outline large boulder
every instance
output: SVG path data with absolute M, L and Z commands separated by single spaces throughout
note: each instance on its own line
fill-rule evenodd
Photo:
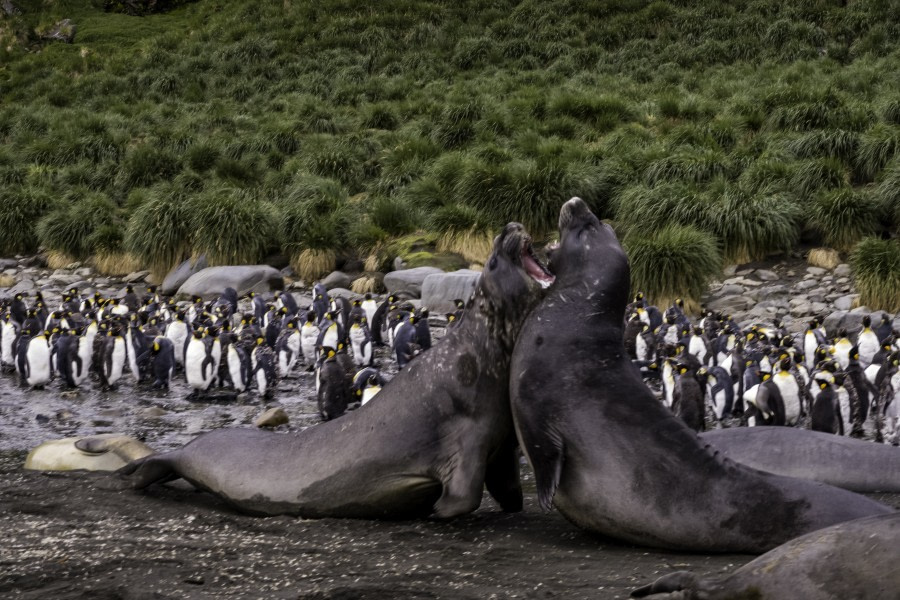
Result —
M 184 283 L 193 275 L 208 267 L 206 256 L 201 254 L 195 261 L 191 259 L 185 261 L 175 267 L 167 274 L 160 287 L 159 293 L 167 296 L 175 294 Z
M 468 300 L 475 288 L 480 277 L 481 272 L 465 269 L 453 272 L 433 274 L 426 276 L 422 285 L 422 304 L 434 313 L 447 313 L 455 310 L 454 299 Z
M 334 271 L 320 281 L 320 282 L 328 291 L 336 288 L 349 288 L 354 278 L 352 276 L 340 271 Z
M 420 298 L 422 291 L 422 285 L 426 277 L 430 275 L 445 273 L 441 269 L 434 267 L 416 267 L 416 268 L 394 271 L 385 275 L 384 280 L 384 285 L 389 293 L 399 293 L 408 295 L 415 298 Z
M 277 289 L 283 289 L 284 281 L 280 271 L 268 265 L 247 265 L 245 266 L 229 266 L 209 267 L 191 276 L 179 289 L 177 293 L 178 297 L 200 296 L 207 300 L 216 297 L 226 288 L 231 287 L 237 290 L 238 295 L 242 296 L 252 291 L 256 293 L 263 293 Z

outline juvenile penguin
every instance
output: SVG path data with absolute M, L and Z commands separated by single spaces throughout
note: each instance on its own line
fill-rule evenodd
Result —
M 321 417 L 325 421 L 337 418 L 344 414 L 350 401 L 350 392 L 346 378 L 346 373 L 336 359 L 337 354 L 335 349 L 326 346 L 321 349 L 322 360 L 317 372 L 317 403 Z
M 275 345 L 275 351 L 277 355 L 277 363 L 278 373 L 281 377 L 285 377 L 290 374 L 301 354 L 301 344 L 302 338 L 297 326 L 297 319 L 293 315 L 285 324 L 279 335 Z

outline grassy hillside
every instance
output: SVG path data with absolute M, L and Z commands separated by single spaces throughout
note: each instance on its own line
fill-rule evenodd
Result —
M 900 221 L 900 1 L 689 1 L 595 0 L 427 2 L 198 0 L 165 14 L 137 17 L 104 12 L 102 1 L 13 0 L 23 14 L 0 21 L 0 253 L 34 250 L 39 244 L 68 257 L 121 256 L 125 250 L 160 272 L 191 252 L 207 252 L 214 262 L 253 261 L 280 248 L 306 269 L 326 269 L 336 253 L 387 260 L 386 243 L 419 228 L 439 234 L 442 248 L 465 251 L 475 259 L 490 233 L 510 219 L 520 220 L 539 235 L 552 234 L 560 201 L 579 194 L 616 226 L 630 248 L 658 248 L 686 240 L 703 255 L 704 274 L 721 262 L 744 262 L 794 247 L 803 236 L 848 253 L 864 237 L 896 232 Z M 41 42 L 36 35 L 66 16 L 78 26 L 74 43 Z

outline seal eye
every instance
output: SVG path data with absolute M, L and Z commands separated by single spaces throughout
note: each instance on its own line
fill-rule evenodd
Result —
M 490 259 L 488 266 L 490 270 L 492 270 L 496 268 L 497 264 L 497 258 L 498 257 L 494 256 Z

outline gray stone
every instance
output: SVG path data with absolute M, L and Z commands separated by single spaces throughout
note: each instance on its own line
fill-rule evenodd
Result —
M 833 273 L 835 277 L 850 277 L 852 273 L 851 266 L 845 263 L 840 264 L 834 269 Z
M 28 279 L 22 279 L 13 286 L 7 289 L 6 293 L 9 297 L 13 297 L 19 293 L 24 293 L 26 294 L 34 290 L 36 286 L 34 282 Z
M 63 19 L 47 30 L 39 34 L 40 39 L 60 41 L 70 44 L 72 43 L 77 32 L 77 26 L 69 19 Z
M 742 295 L 736 295 L 732 296 L 728 296 L 712 300 L 706 305 L 712 310 L 735 313 L 734 312 L 749 310 L 753 303 L 752 299 Z
M 802 290 L 806 290 L 822 285 L 819 281 L 815 279 L 806 279 L 795 284 L 795 289 Z
M 8 268 L 3 271 L 3 275 L 4 275 L 9 277 L 14 276 L 18 273 L 18 269 L 14 268 Z
M 208 267 L 208 264 L 205 255 L 202 255 L 197 258 L 196 262 L 192 262 L 190 259 L 183 262 L 168 273 L 162 283 L 159 290 L 160 293 L 167 296 L 175 294 L 184 283 L 193 275 Z M 100 284 L 99 278 L 96 283 Z
M 465 269 L 452 272 L 427 275 L 422 285 L 422 304 L 435 313 L 446 313 L 455 310 L 454 299 L 468 300 L 475 288 L 480 277 L 481 272 Z
M 851 336 L 862 330 L 862 320 L 865 315 L 862 313 L 851 313 L 847 311 L 840 310 L 832 313 L 824 319 L 823 324 L 829 337 L 835 337 L 840 329 L 846 329 Z
M 320 281 L 324 285 L 327 291 L 336 288 L 349 288 L 354 278 L 340 271 L 334 271 Z
M 182 297 L 199 296 L 209 299 L 216 297 L 227 287 L 231 287 L 237 290 L 238 295 L 242 296 L 250 292 L 262 293 L 277 289 L 283 289 L 284 281 L 280 271 L 268 265 L 244 265 L 240 266 L 229 266 L 209 267 L 191 276 L 178 290 L 177 295 Z
M 0 259 L 0 269 L 4 270 L 9 269 L 18 269 L 18 262 L 14 259 Z
M 825 269 L 820 267 L 810 266 L 806 270 L 809 275 L 816 277 L 824 275 L 828 271 Z
M 808 300 L 807 297 L 801 295 L 793 297 L 789 301 L 789 305 L 794 306 L 802 304 L 808 304 Z
M 727 284 L 722 286 L 722 287 L 717 293 L 721 295 L 737 295 L 742 294 L 747 290 L 743 286 L 735 284 Z
M 255 420 L 254 425 L 260 428 L 272 428 L 289 423 L 289 418 L 286 412 L 280 407 L 276 407 L 267 410 Z
M 852 307 L 855 301 L 858 300 L 859 296 L 858 294 L 851 294 L 849 295 L 843 296 L 835 300 L 833 304 L 834 304 L 835 309 L 842 311 L 849 311 Z
M 821 314 L 825 312 L 829 309 L 828 305 L 826 303 L 818 302 L 813 302 L 811 308 L 813 315 Z
M 364 297 L 364 296 L 353 291 L 349 289 L 340 287 L 336 288 L 329 289 L 329 297 L 341 297 L 345 298 L 349 300 L 360 299 Z
M 435 267 L 419 267 L 410 269 L 395 271 L 386 274 L 384 278 L 384 285 L 389 293 L 404 293 L 410 295 L 415 298 L 421 297 L 422 285 L 425 279 L 428 275 L 445 273 L 442 270 Z
M 812 308 L 809 303 L 804 301 L 793 305 L 790 310 L 790 314 L 795 317 L 800 317 L 808 315 L 812 313 Z
M 143 270 L 141 271 L 133 272 L 124 277 L 124 281 L 128 283 L 136 283 L 140 282 L 145 281 L 150 274 L 150 270 Z
M 755 272 L 755 276 L 759 279 L 763 281 L 774 281 L 780 278 L 774 271 L 768 270 L 760 269 Z

